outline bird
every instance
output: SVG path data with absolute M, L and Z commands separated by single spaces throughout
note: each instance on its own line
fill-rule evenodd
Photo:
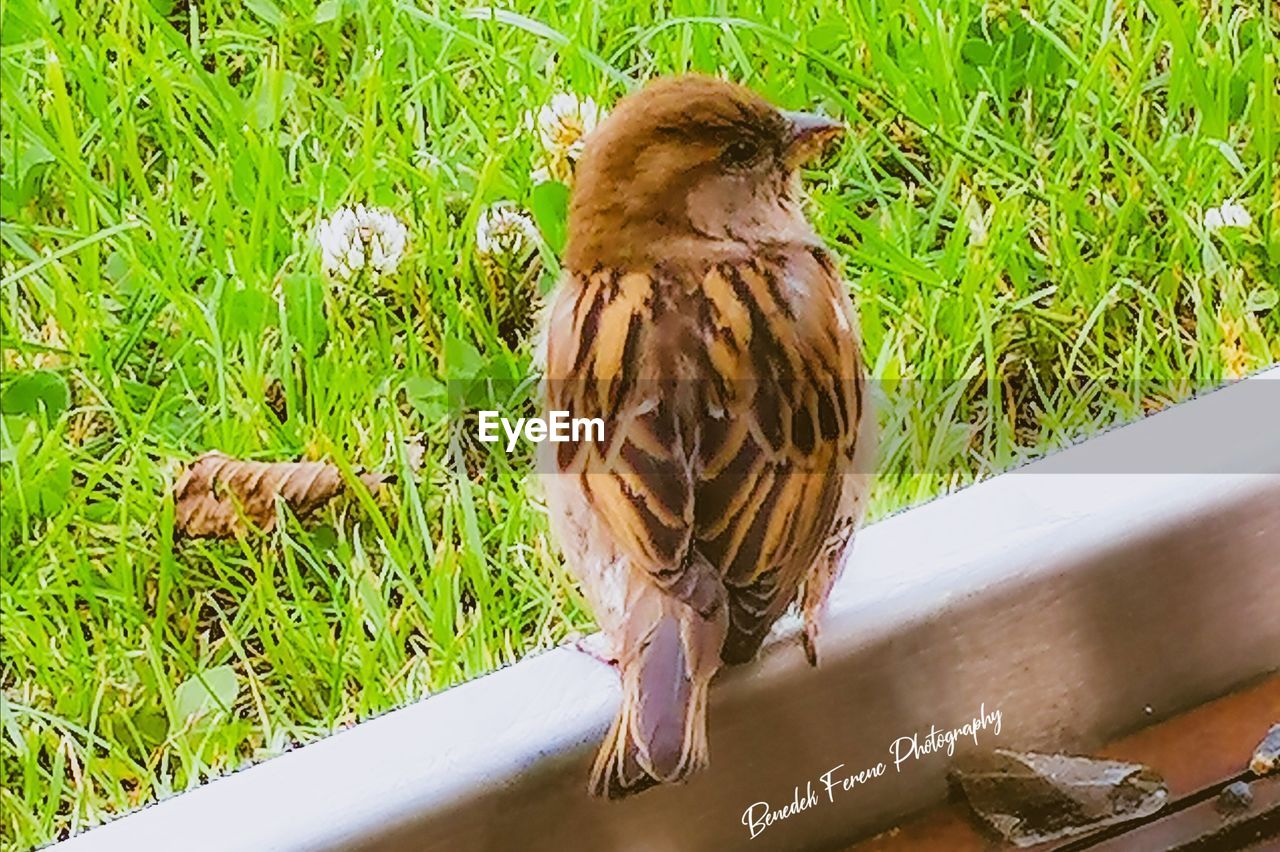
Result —
M 590 794 L 614 799 L 687 778 L 708 764 L 707 706 L 709 682 L 720 668 L 752 660 L 775 621 L 795 603 L 803 616 L 802 642 L 808 662 L 817 665 L 819 622 L 865 512 L 873 428 L 855 310 L 838 264 L 805 217 L 799 170 L 843 135 L 843 124 L 821 115 L 781 110 L 747 87 L 717 78 L 693 74 L 657 79 L 626 95 L 587 138 L 573 178 L 562 272 L 542 318 L 542 386 L 545 409 L 604 423 L 604 430 L 537 447 L 552 534 L 601 631 L 602 657 L 618 666 L 622 685 L 622 705 L 595 758 L 588 784 Z

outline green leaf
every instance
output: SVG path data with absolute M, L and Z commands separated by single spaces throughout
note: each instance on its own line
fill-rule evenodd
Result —
M 1265 284 L 1261 284 L 1253 289 L 1246 298 L 1245 311 L 1259 313 L 1270 311 L 1280 303 L 1280 290 L 1273 286 Z
M 316 8 L 313 18 L 313 22 L 318 25 L 328 23 L 338 18 L 342 11 L 342 5 L 341 0 L 323 0 Z
M 444 351 L 444 359 L 446 372 L 450 381 L 467 380 L 475 378 L 481 373 L 485 365 L 484 358 L 472 344 L 458 337 L 450 336 L 445 338 Z
M 302 273 L 294 273 L 284 277 L 283 288 L 288 329 L 290 335 L 303 353 L 312 356 L 317 355 L 323 348 L 328 338 L 328 328 L 324 310 L 324 285 L 318 278 Z
M 365 626 L 370 635 L 380 638 L 386 629 L 388 618 L 388 609 L 384 594 L 372 572 L 366 566 L 359 576 L 356 589 L 359 600 L 358 610 L 362 612 Z
M 48 28 L 60 18 L 59 8 L 53 3 L 23 2 L 12 2 L 5 5 L 2 24 L 0 28 L 0 44 L 7 46 L 44 38 Z M 11 60 L 6 56 L 6 63 Z
M 435 378 L 427 376 L 414 376 L 405 380 L 404 388 L 409 404 L 429 422 L 437 421 L 445 417 L 448 412 L 447 390 L 444 384 Z
M 134 714 L 132 718 L 133 725 L 147 745 L 153 748 L 163 743 L 167 735 L 167 726 L 163 714 L 153 708 L 145 707 Z
M 73 485 L 71 461 L 66 455 L 58 455 L 53 458 L 46 467 L 30 479 L 23 482 L 23 494 L 28 511 L 37 518 L 50 518 L 57 514 L 65 504 Z
M 485 383 L 483 374 L 487 365 L 485 359 L 470 342 L 452 336 L 446 336 L 444 344 L 444 365 L 447 384 L 450 409 L 456 411 L 464 409 L 478 396 L 484 396 Z
M 278 313 L 274 301 L 268 294 L 256 289 L 242 286 L 230 293 L 222 302 L 223 316 L 222 324 L 226 333 L 231 335 L 240 334 L 253 338 L 260 336 L 263 330 L 273 325 Z
M 249 9 L 265 22 L 274 27 L 280 27 L 285 23 L 286 17 L 280 8 L 270 0 L 246 0 L 245 5 Z
M 850 41 L 851 35 L 849 25 L 834 16 L 826 16 L 806 32 L 806 38 L 809 48 L 820 53 L 832 53 Z
M 26 755 L 26 737 L 24 729 L 12 709 L 8 698 L 0 693 L 0 726 L 8 737 L 10 743 L 17 747 L 19 755 Z
M 1240 159 L 1233 146 L 1223 140 L 1215 139 L 1206 140 L 1209 145 L 1216 149 L 1241 177 L 1247 176 L 1248 171 Z
M 113 281 L 119 289 L 126 290 L 135 273 L 135 266 L 126 253 L 119 250 L 112 250 L 108 256 L 105 265 L 105 271 L 109 279 Z
M 995 48 L 988 42 L 978 39 L 971 39 L 962 44 L 961 55 L 966 63 L 974 65 L 991 65 L 995 57 Z
M 65 380 L 57 373 L 45 369 L 19 374 L 0 391 L 0 411 L 6 414 L 35 415 L 43 407 L 51 421 L 55 421 L 70 405 L 70 392 Z
M 254 206 L 259 180 L 257 164 L 248 146 L 244 146 L 238 153 L 232 163 L 231 186 L 232 194 L 236 201 L 243 207 L 250 208 Z
M 339 537 L 337 531 L 331 524 L 319 524 L 307 537 L 309 548 L 316 553 L 328 553 L 339 546 Z
M 256 89 L 249 102 L 249 113 L 255 128 L 264 130 L 274 125 L 286 111 L 297 89 L 297 79 L 291 72 L 275 68 L 267 68 L 261 73 Z
M 20 154 L 18 160 L 18 171 L 19 179 L 25 178 L 33 168 L 45 164 L 55 162 L 56 158 L 39 139 L 33 139 L 27 147 Z
M 531 199 L 531 213 L 548 246 L 558 255 L 563 251 L 567 236 L 567 222 L 569 191 L 567 186 L 557 181 L 549 181 L 538 185 L 533 189 Z
M 180 728 L 193 718 L 232 707 L 239 693 L 238 677 L 230 665 L 222 665 L 193 675 L 178 686 L 175 695 L 176 723 Z
M 559 274 L 545 269 L 539 281 L 539 293 L 544 296 L 550 294 L 554 289 L 559 280 Z
M 341 161 L 336 162 L 312 162 L 302 167 L 299 186 L 304 196 L 318 201 L 323 198 L 327 204 L 340 196 L 350 180 L 341 168 Z

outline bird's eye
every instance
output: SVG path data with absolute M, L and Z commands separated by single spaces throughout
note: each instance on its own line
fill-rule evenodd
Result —
M 747 139 L 742 139 L 730 143 L 722 152 L 721 159 L 726 166 L 738 168 L 748 165 L 758 157 L 760 148 L 757 142 Z

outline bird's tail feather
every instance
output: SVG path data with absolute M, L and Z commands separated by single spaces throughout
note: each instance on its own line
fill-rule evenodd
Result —
M 709 682 L 718 665 L 719 645 L 723 638 L 722 618 L 707 619 L 683 605 L 680 613 L 663 614 L 634 655 L 622 661 L 623 695 L 622 707 L 600 749 L 591 774 L 590 789 L 593 795 L 619 798 L 640 792 L 656 784 L 680 781 L 707 764 L 706 712 Z

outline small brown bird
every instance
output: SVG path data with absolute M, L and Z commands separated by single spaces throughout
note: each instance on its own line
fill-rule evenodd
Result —
M 707 685 L 721 665 L 751 660 L 776 619 L 799 597 L 807 658 L 816 665 L 816 640 L 823 608 L 863 514 L 870 431 L 854 311 L 835 263 L 801 212 L 798 168 L 843 132 L 842 125 L 820 116 L 780 111 L 744 87 L 699 75 L 656 81 L 624 99 L 586 142 L 572 193 L 565 274 L 546 313 L 544 390 L 548 410 L 604 420 L 604 439 L 541 444 L 553 529 L 621 670 L 624 702 L 596 760 L 589 784 L 593 794 L 617 797 L 684 778 L 707 763 Z

